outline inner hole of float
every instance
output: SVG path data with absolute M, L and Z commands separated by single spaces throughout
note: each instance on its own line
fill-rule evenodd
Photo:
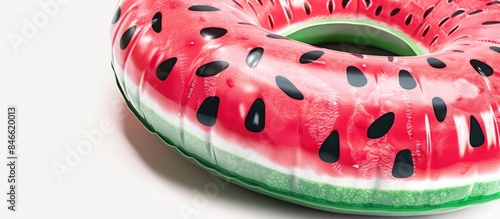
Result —
M 281 34 L 287 37 L 301 42 L 320 47 L 338 51 L 370 55 L 391 56 L 416 56 L 424 54 L 422 49 L 408 37 L 397 31 L 375 24 L 367 23 L 363 21 L 322 21 L 292 30 L 287 33 Z

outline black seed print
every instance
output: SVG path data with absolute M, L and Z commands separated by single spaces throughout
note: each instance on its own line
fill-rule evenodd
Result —
M 303 94 L 286 78 L 278 75 L 275 79 L 277 86 L 288 96 L 294 99 L 299 100 L 303 100 L 304 98 Z
M 334 4 L 333 6 L 333 0 L 329 0 L 327 4 L 327 7 L 330 14 L 333 12 L 333 8 Z
M 429 8 L 424 12 L 423 19 L 426 19 L 431 12 L 433 11 L 434 7 L 435 6 L 432 6 Z
M 219 11 L 220 9 L 215 7 L 203 5 L 193 5 L 188 8 L 188 10 L 193 11 L 201 11 L 208 12 Z
M 398 14 L 400 11 L 400 10 L 401 9 L 397 8 L 393 10 L 392 10 L 390 14 L 390 16 L 394 16 Z
M 471 61 L 470 59 L 470 63 L 475 70 L 480 74 L 484 76 L 488 76 L 488 77 L 493 75 L 494 71 L 490 66 L 483 62 L 475 59 L 472 59 Z
M 369 127 L 367 132 L 367 136 L 372 139 L 375 139 L 380 138 L 387 134 L 393 125 L 394 123 L 395 118 L 395 114 L 392 112 L 390 112 L 383 115 L 374 121 Z
M 445 120 L 447 113 L 447 107 L 445 102 L 439 97 L 434 97 L 432 100 L 432 104 L 434 112 L 436 118 L 439 122 L 443 122 Z
M 259 15 L 253 6 L 250 1 L 247 1 L 247 4 L 252 10 L 256 16 L 260 16 Z
M 306 64 L 311 63 L 315 61 L 321 57 L 322 55 L 323 57 L 324 52 L 319 50 L 313 50 L 315 51 L 311 51 L 304 54 L 300 57 L 299 62 L 302 64 Z
M 457 31 L 460 26 L 460 25 L 461 24 L 457 25 L 451 29 L 449 33 L 448 32 L 448 36 L 449 36 L 455 32 L 456 31 Z
M 257 0 L 257 1 L 262 7 L 263 3 L 262 0 Z
M 460 9 L 456 11 L 451 15 L 451 17 L 455 17 L 460 15 L 466 12 L 465 11 L 464 9 Z
M 483 12 L 483 10 L 481 9 L 474 11 L 470 13 L 469 14 L 469 15 L 473 15 Z
M 129 44 L 131 40 L 134 35 L 136 30 L 136 26 L 132 26 L 132 27 L 125 31 L 120 40 L 120 48 L 123 50 L 125 50 Z
M 268 15 L 268 21 L 271 28 L 272 29 L 274 29 L 274 20 L 272 16 L 273 15 Z
M 438 25 L 440 27 L 442 27 L 446 22 L 450 20 L 450 19 L 451 18 L 447 17 L 443 19 L 443 21 L 442 19 Z
M 247 56 L 246 61 L 247 65 L 252 68 L 255 68 L 259 63 L 263 55 L 264 51 L 264 49 L 260 47 L 259 47 L 252 49 Z
M 248 131 L 253 132 L 260 132 L 264 130 L 265 124 L 265 105 L 262 99 L 258 98 L 260 99 L 255 100 L 250 109 L 245 120 L 245 126 Z
M 197 120 L 202 124 L 206 126 L 214 126 L 216 122 L 217 118 L 218 110 L 219 108 L 220 98 L 216 96 L 210 96 L 212 97 L 207 97 L 202 103 L 199 108 L 196 114 Z
M 160 33 L 162 29 L 162 13 L 158 12 L 154 15 L 154 16 L 152 20 L 152 28 L 156 33 Z
M 412 16 L 414 15 L 410 14 L 409 14 L 405 21 L 405 25 L 407 26 L 411 23 L 412 19 Z
M 307 15 L 310 15 L 311 11 L 311 7 L 309 3 L 308 2 L 304 2 L 304 9 Z
M 438 40 L 439 36 L 437 34 L 433 39 L 429 45 L 431 46 L 432 45 Z
M 399 82 L 401 87 L 407 90 L 411 90 L 415 88 L 416 88 L 417 84 L 415 79 L 409 72 L 405 70 L 401 70 L 399 73 Z
M 486 21 L 488 22 L 483 22 L 482 25 L 493 25 L 500 24 L 500 21 Z
M 207 77 L 216 75 L 225 70 L 229 65 L 229 63 L 225 61 L 215 61 L 203 65 L 198 68 L 196 72 L 196 75 L 202 77 Z
M 245 22 L 238 22 L 238 24 L 243 25 L 252 25 L 252 24 Z
M 379 16 L 382 11 L 383 7 L 382 6 L 378 6 L 375 12 L 375 15 L 378 16 Z
M 347 72 L 347 76 L 348 82 L 351 86 L 356 87 L 362 87 L 366 85 L 367 83 L 367 79 L 365 75 L 357 68 L 353 66 L 349 66 L 346 71 Z
M 462 50 L 452 50 L 453 52 L 460 53 L 466 53 Z
M 342 0 L 342 7 L 345 9 L 347 5 L 350 1 L 351 0 Z
M 448 4 L 449 3 L 453 2 L 453 0 L 448 0 Z
M 414 173 L 414 169 L 413 160 L 412 158 L 411 151 L 407 149 L 398 152 L 396 156 L 392 170 L 392 173 L 393 177 L 398 178 L 407 178 L 413 175 Z
M 350 54 L 358 58 L 363 59 L 364 57 L 364 55 L 362 54 L 356 53 L 352 53 Z
M 422 37 L 425 37 L 428 33 L 430 29 L 430 25 L 426 26 L 426 27 L 423 32 Z
M 245 8 L 237 1 L 239 0 L 232 0 L 233 4 L 234 3 L 239 7 L 243 9 Z
M 276 34 L 268 34 L 266 35 L 268 38 L 277 39 L 288 39 L 284 37 Z
M 371 4 L 371 0 L 364 0 L 366 8 L 368 8 Z
M 204 38 L 208 40 L 215 39 L 219 38 L 223 36 L 227 33 L 227 30 L 223 28 L 215 27 L 207 27 L 209 28 L 205 28 L 200 31 L 200 35 Z
M 393 62 L 395 59 L 395 57 L 391 56 L 389 56 L 387 57 L 389 62 Z
M 288 20 L 292 20 L 293 16 L 292 12 L 288 7 L 284 7 L 286 18 L 287 16 Z
M 121 9 L 119 6 L 116 10 L 111 22 L 113 24 L 117 23 L 121 16 Z
M 487 6 L 495 5 L 496 4 L 500 4 L 500 1 L 493 1 L 488 3 L 487 2 Z
M 494 46 L 492 46 L 488 48 L 490 48 L 490 49 L 498 53 L 500 53 L 500 47 Z
M 475 117 L 471 115 L 470 120 L 470 132 L 469 141 L 472 147 L 479 147 L 483 145 L 485 141 L 485 137 L 482 129 L 479 123 Z
M 156 74 L 158 79 L 162 81 L 164 81 L 169 75 L 175 65 L 177 61 L 177 59 L 178 58 L 174 57 L 166 60 L 159 64 L 156 70 Z
M 453 42 L 457 42 L 456 41 L 470 37 L 470 35 L 464 35 L 459 37 L 454 40 L 453 41 Z
M 430 57 L 432 58 L 427 58 L 427 61 L 428 63 L 431 67 L 439 69 L 447 67 L 446 66 L 446 64 L 440 60 L 436 58 Z
M 331 133 L 323 143 L 321 146 L 319 150 L 319 156 L 321 160 L 327 163 L 334 163 L 338 161 L 340 157 L 340 143 L 339 134 L 337 130 L 336 130 Z

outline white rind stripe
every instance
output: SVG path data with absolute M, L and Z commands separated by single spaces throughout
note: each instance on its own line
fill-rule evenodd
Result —
M 384 179 L 373 179 L 369 180 L 350 177 L 346 177 L 338 178 L 326 175 L 317 175 L 313 169 L 302 169 L 295 167 L 288 168 L 277 164 L 267 158 L 262 156 L 257 152 L 249 148 L 246 148 L 234 142 L 227 141 L 215 131 L 211 131 L 210 138 L 213 145 L 213 150 L 222 150 L 282 173 L 291 175 L 295 174 L 296 177 L 312 180 L 313 181 L 337 186 L 364 189 L 397 190 L 416 190 L 420 191 L 430 189 L 448 188 L 459 186 L 470 186 L 472 190 L 473 184 L 477 182 L 487 182 L 500 180 L 500 171 L 486 175 L 477 175 L 466 178 L 454 177 L 446 177 L 436 181 L 428 179 L 424 180 Z M 156 102 L 155 97 L 159 98 L 163 96 L 154 89 L 149 89 L 147 94 L 142 94 L 143 107 L 148 107 L 159 115 L 163 120 L 167 121 L 178 128 L 188 132 L 199 139 L 206 140 L 209 134 L 203 130 L 199 128 L 197 121 L 190 121 L 186 118 L 182 123 L 180 116 L 165 112 Z M 169 137 L 177 146 L 183 142 L 181 133 L 173 133 L 169 132 Z M 195 154 L 206 159 L 213 164 L 215 164 L 211 147 L 207 146 L 205 155 Z M 137 95 L 137 85 L 131 81 L 126 82 L 128 87 L 124 88 L 129 90 L 133 95 Z M 164 132 L 167 130 L 161 129 L 161 121 L 148 120 L 154 126 L 157 131 Z M 467 127 L 463 127 L 465 118 L 460 119 L 455 118 L 458 127 L 464 128 L 457 131 L 467 131 Z M 189 150 L 194 145 L 189 145 L 189 141 L 185 141 L 188 145 L 183 145 L 185 149 Z M 497 191 L 491 191 L 491 194 L 500 191 L 500 186 Z M 125 76 L 125 81 L 129 78 Z M 184 127 L 179 126 L 184 123 Z M 115 68 L 120 68 L 116 65 Z

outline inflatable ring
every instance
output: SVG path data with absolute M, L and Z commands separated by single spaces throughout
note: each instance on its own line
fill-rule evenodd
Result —
M 220 177 L 247 188 L 276 198 L 322 210 L 344 213 L 379 215 L 414 215 L 446 212 L 500 198 L 500 72 L 500 38 L 500 1 L 438 0 L 217 0 L 122 0 L 118 5 L 112 24 L 112 62 L 119 87 L 133 112 L 146 127 L 187 158 Z M 336 51 L 313 45 L 336 40 L 363 46 L 378 46 L 395 54 L 388 56 Z

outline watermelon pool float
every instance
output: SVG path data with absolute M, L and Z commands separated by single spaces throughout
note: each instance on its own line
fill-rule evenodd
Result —
M 322 210 L 342 213 L 376 215 L 418 215 L 448 212 L 500 198 L 500 71 L 500 1 L 467 0 L 143 0 L 121 0 L 112 19 L 112 65 L 120 88 L 130 108 L 144 125 L 182 155 L 209 171 L 236 184 L 276 198 Z M 335 41 L 340 47 L 355 44 L 360 51 L 342 52 L 316 46 Z M 388 56 L 363 54 L 363 47 L 383 48 L 392 54 Z

